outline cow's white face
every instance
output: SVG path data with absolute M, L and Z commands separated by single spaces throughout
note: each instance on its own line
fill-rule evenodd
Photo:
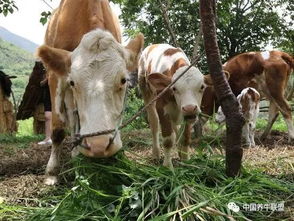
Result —
M 200 109 L 201 102 L 203 95 L 204 90 L 206 86 L 204 82 L 204 77 L 202 73 L 195 67 L 191 67 L 174 85 L 172 88 L 175 99 L 177 104 L 179 108 L 182 112 L 184 116 L 189 116 L 194 115 L 201 112 Z M 172 82 L 173 81 L 181 74 L 185 71 L 187 67 L 180 67 L 175 73 L 172 78 Z
M 225 122 L 226 118 L 222 110 L 221 106 L 219 106 L 218 110 L 215 117 L 215 121 L 220 124 L 224 122 Z
M 176 101 L 178 108 L 184 116 L 194 116 L 196 114 L 201 112 L 200 107 L 203 94 L 204 90 L 206 86 L 205 79 L 201 72 L 195 67 L 192 67 L 172 86 L 171 91 Z M 148 80 L 154 88 L 158 91 L 162 91 L 166 87 L 173 81 L 181 74 L 186 70 L 187 66 L 179 68 L 175 73 L 172 78 L 163 74 L 157 73 L 153 73 L 148 76 Z
M 96 30 L 84 35 L 79 45 L 70 55 L 70 66 L 68 69 L 67 82 L 73 92 L 73 98 L 77 106 L 80 122 L 80 135 L 112 129 L 115 129 L 119 122 L 119 118 L 122 110 L 129 70 L 137 65 L 137 57 L 143 45 L 143 37 L 141 36 L 134 40 L 125 48 L 115 41 L 112 35 L 108 32 L 100 30 Z M 93 137 L 83 138 L 82 145 L 79 149 L 83 154 L 92 157 L 108 157 L 116 153 L 122 146 L 122 145 L 119 131 L 112 142 L 113 134 L 102 135 Z M 132 46 L 131 43 L 139 45 Z M 134 56 L 134 47 L 136 53 Z

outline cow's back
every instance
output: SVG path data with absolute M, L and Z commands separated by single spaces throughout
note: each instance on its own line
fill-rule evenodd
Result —
M 59 8 L 54 11 L 51 19 L 48 25 L 45 38 L 45 44 L 53 47 L 67 50 L 72 51 L 76 48 L 84 34 L 96 28 L 104 29 L 110 31 L 118 42 L 121 42 L 121 34 L 119 25 L 117 17 L 112 13 L 111 9 L 107 0 L 77 0 L 73 1 L 69 0 L 62 0 L 60 4 Z
M 264 70 L 264 60 L 261 55 L 255 52 L 247 52 L 249 53 L 244 53 L 236 56 L 231 59 L 224 64 L 224 70 L 230 73 L 229 83 L 231 88 L 233 92 L 236 96 L 245 88 L 249 86 L 250 81 L 257 75 L 261 75 Z
M 164 74 L 171 77 L 176 71 L 179 68 L 183 66 L 190 65 L 190 64 L 189 60 L 185 54 L 181 49 L 173 47 L 167 44 L 155 44 L 149 46 L 145 48 L 140 59 L 140 62 L 141 74 L 144 73 L 144 75 L 148 75 L 154 73 L 159 73 Z

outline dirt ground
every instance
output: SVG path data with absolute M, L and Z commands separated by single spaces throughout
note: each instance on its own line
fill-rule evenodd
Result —
M 3 200 L 9 203 L 25 205 L 35 205 L 39 203 L 35 200 L 45 195 L 51 191 L 52 187 L 45 186 L 43 183 L 45 167 L 50 155 L 50 146 L 40 146 L 35 143 L 31 143 L 29 147 L 24 149 L 18 149 L 10 145 L 0 145 L 0 201 Z M 257 138 L 255 142 L 259 143 L 256 148 L 244 149 L 243 162 L 244 166 L 248 165 L 256 167 L 271 175 L 279 176 L 283 174 L 284 178 L 294 181 L 294 144 L 288 144 L 287 134 L 275 131 L 273 131 L 266 141 L 261 145 Z M 136 131 L 124 134 L 123 139 L 125 145 L 132 148 L 125 151 L 126 155 L 131 158 L 138 161 L 148 163 L 152 162 L 151 155 L 151 137 L 149 131 Z M 70 157 L 70 150 L 67 139 L 62 153 L 63 162 L 67 162 Z M 260 137 L 258 133 L 256 137 Z M 173 155 L 176 157 L 176 153 Z

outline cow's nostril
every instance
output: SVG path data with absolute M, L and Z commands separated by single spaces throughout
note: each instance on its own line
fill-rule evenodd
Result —
M 82 147 L 89 150 L 91 149 L 87 141 L 87 139 L 83 139 L 80 145 Z
M 196 111 L 197 107 L 196 105 L 189 105 L 182 107 L 182 110 L 187 113 L 192 113 Z

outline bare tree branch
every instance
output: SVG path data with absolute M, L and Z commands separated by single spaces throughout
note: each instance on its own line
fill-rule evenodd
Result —
M 168 2 L 164 5 L 161 0 L 159 0 L 161 10 L 164 20 L 164 21 L 171 36 L 172 42 L 173 42 L 173 46 L 178 47 L 179 47 L 178 42 L 177 44 L 176 36 L 171 26 L 168 15 L 167 10 L 168 12 L 168 4 L 169 6 Z
M 203 34 L 202 29 L 202 24 L 200 21 L 199 26 L 199 30 L 195 40 L 195 44 L 194 44 L 192 57 L 191 61 L 193 62 L 197 60 L 198 60 L 199 56 L 199 47 L 202 37 Z

